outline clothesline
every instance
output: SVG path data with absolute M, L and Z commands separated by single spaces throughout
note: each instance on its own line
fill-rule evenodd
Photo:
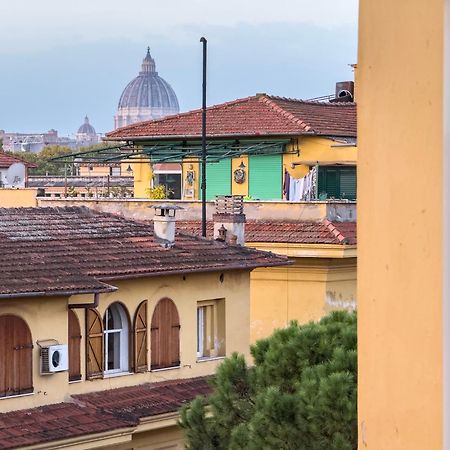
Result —
M 317 183 L 317 167 L 313 167 L 308 174 L 303 177 L 298 179 L 291 176 L 287 170 L 285 170 L 284 184 L 283 189 L 286 200 L 293 201 L 303 201 L 301 200 L 309 201 L 315 198 L 316 187 Z

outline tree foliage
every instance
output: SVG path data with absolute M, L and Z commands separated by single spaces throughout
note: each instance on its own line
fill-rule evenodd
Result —
M 289 327 L 275 331 L 271 337 L 259 341 L 250 348 L 255 364 L 250 368 L 242 355 L 234 354 L 220 365 L 212 382 L 213 392 L 206 398 L 197 398 L 181 410 L 180 426 L 184 429 L 187 449 L 194 450 L 241 450 L 270 450 L 274 449 L 299 450 L 351 450 L 357 448 L 357 415 L 356 408 L 357 392 L 356 315 L 340 311 L 334 312 L 319 322 L 299 326 L 295 321 Z

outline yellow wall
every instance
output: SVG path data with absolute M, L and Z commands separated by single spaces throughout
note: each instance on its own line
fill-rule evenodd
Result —
M 300 323 L 305 323 L 311 320 L 318 320 L 332 310 L 339 309 L 353 310 L 356 306 L 356 258 L 337 259 L 323 258 L 307 258 L 293 258 L 294 265 L 287 267 L 257 269 L 252 272 L 251 277 L 251 342 L 269 336 L 275 329 L 287 326 L 291 320 L 296 320 Z
M 436 450 L 442 448 L 442 395 L 442 277 L 443 125 L 443 0 L 374 1 L 360 0 L 358 79 L 358 142 L 360 150 L 358 164 L 358 353 L 359 362 L 358 393 L 359 449 L 370 450 Z
M 79 167 L 79 175 L 82 176 L 106 176 L 110 175 L 110 168 L 109 166 L 105 166 L 97 165 L 91 164 L 93 165 L 87 166 L 84 165 Z M 92 167 L 92 170 L 90 170 L 90 167 Z
M 194 189 L 194 194 L 193 199 L 197 199 L 201 197 L 200 192 L 200 182 L 201 178 L 200 171 L 200 165 L 197 160 L 193 160 L 188 163 L 182 164 L 182 194 L 185 198 L 192 199 L 186 195 L 185 189 Z M 193 171 L 195 175 L 194 176 L 193 185 L 188 185 L 186 180 L 188 171 Z
M 2 188 L 0 191 L 0 207 L 6 208 L 7 207 L 33 207 L 37 206 L 36 193 L 37 195 L 37 189 L 33 188 L 28 188 L 12 189 Z
M 300 178 L 306 175 L 309 171 L 309 165 L 314 162 L 323 163 L 334 163 L 343 162 L 356 164 L 357 156 L 357 148 L 352 146 L 344 147 L 331 147 L 334 145 L 339 145 L 339 142 L 326 138 L 311 136 L 303 136 L 298 138 L 296 142 L 288 145 L 288 151 L 298 151 L 298 153 L 287 153 L 283 155 L 283 163 L 284 167 L 293 178 Z M 306 165 L 301 164 L 304 161 Z M 294 162 L 294 167 L 291 166 Z
M 187 274 L 184 281 L 182 276 L 161 277 L 111 282 L 120 289 L 114 293 L 101 295 L 98 310 L 102 316 L 109 305 L 115 301 L 121 301 L 127 308 L 132 319 L 138 306 L 142 300 L 148 299 L 148 323 L 150 324 L 153 311 L 159 299 L 169 296 L 175 303 L 179 313 L 181 325 L 180 334 L 180 350 L 181 368 L 112 377 L 97 380 L 68 383 L 68 373 L 64 372 L 43 376 L 39 375 L 39 353 L 37 345 L 33 351 L 33 372 L 34 394 L 0 399 L 1 411 L 22 409 L 64 401 L 71 395 L 144 383 L 212 374 L 219 363 L 221 359 L 197 361 L 196 348 L 197 340 L 197 302 L 215 299 L 225 299 L 226 355 L 236 351 L 249 356 L 249 326 L 250 322 L 249 287 L 250 279 L 247 271 L 224 272 L 223 282 L 220 281 L 220 273 L 200 274 Z M 0 314 L 15 314 L 25 319 L 29 325 L 34 343 L 38 340 L 55 339 L 60 343 L 67 343 L 67 298 L 34 298 L 22 299 L 0 300 Z M 80 322 L 82 334 L 81 349 L 81 360 L 82 374 L 85 375 L 85 317 L 84 310 L 78 309 L 76 313 Z M 92 302 L 92 296 L 72 296 L 70 303 Z
M 139 163 L 132 163 L 131 166 L 133 170 L 134 178 L 134 198 L 149 198 L 149 194 L 148 190 L 151 186 L 151 182 L 153 175 L 152 169 L 150 163 L 143 158 Z
M 248 180 L 249 170 L 248 172 L 249 165 L 247 156 L 243 156 L 239 158 L 233 158 L 232 161 L 231 175 L 232 187 L 232 195 L 240 195 L 244 196 L 244 197 L 248 195 Z M 234 177 L 234 172 L 239 166 L 243 162 L 245 166 L 245 171 L 246 175 L 244 183 L 240 184 L 235 182 Z

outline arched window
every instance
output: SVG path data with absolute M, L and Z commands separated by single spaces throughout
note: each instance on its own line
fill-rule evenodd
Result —
M 0 318 L 0 397 L 24 394 L 33 392 L 32 377 L 32 343 L 31 334 L 28 326 L 24 320 L 14 315 L 2 315 Z
M 153 313 L 151 325 L 151 370 L 180 366 L 180 361 L 179 342 L 180 324 L 178 312 L 174 302 L 168 298 L 164 298 L 158 302 Z
M 75 312 L 69 309 L 68 314 L 68 342 L 69 364 L 69 381 L 76 381 L 81 379 L 80 352 L 81 334 L 79 322 Z
M 103 321 L 104 335 L 104 370 L 105 374 L 129 371 L 129 322 L 127 313 L 124 307 L 119 303 L 113 303 L 106 311 Z

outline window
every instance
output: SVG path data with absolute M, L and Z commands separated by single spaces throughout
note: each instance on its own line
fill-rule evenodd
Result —
M 181 173 L 155 173 L 154 178 L 154 186 L 163 185 L 166 187 L 167 198 L 172 199 L 181 199 Z
M 104 346 L 104 370 L 105 374 L 109 374 L 129 371 L 129 355 L 128 351 L 129 345 L 129 323 L 127 314 L 124 307 L 119 303 L 114 303 L 107 309 L 103 320 Z
M 225 301 L 221 298 L 220 300 L 204 301 L 198 303 L 197 310 L 197 358 L 211 358 L 225 356 Z
M 350 166 L 323 166 L 319 167 L 318 180 L 318 192 L 319 198 L 324 200 L 330 198 L 356 200 L 356 167 Z
M 180 366 L 179 336 L 180 332 L 180 323 L 177 309 L 173 301 L 165 297 L 158 302 L 153 313 L 151 325 L 151 370 L 167 368 Z
M 75 312 L 69 309 L 68 314 L 68 342 L 69 364 L 69 381 L 77 381 L 81 379 L 80 352 L 81 334 L 79 322 Z
M 24 394 L 33 392 L 32 377 L 32 348 L 33 348 L 30 330 L 25 321 L 19 317 L 12 315 L 1 315 L 0 321 L 0 397 Z

